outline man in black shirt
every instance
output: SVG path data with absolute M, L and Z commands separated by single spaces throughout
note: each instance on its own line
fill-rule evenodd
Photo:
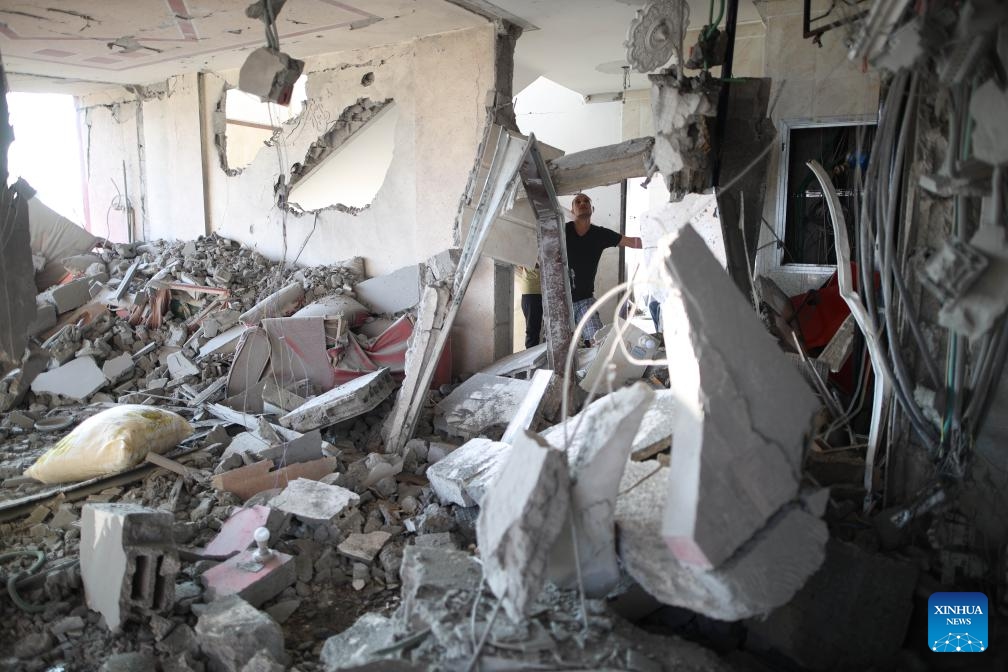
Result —
M 626 237 L 614 231 L 592 224 L 591 219 L 594 209 L 590 198 L 581 192 L 574 196 L 571 209 L 575 219 L 566 223 L 565 236 L 575 323 L 579 322 L 595 302 L 594 293 L 594 284 L 601 255 L 604 250 L 611 247 L 626 247 L 640 249 L 642 245 L 640 237 Z M 603 325 L 596 310 L 587 322 L 582 335 L 583 339 L 590 342 Z

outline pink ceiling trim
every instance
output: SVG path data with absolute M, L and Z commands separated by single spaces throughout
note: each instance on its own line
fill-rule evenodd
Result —
M 166 0 L 166 4 L 173 13 L 175 19 L 183 38 L 187 41 L 198 41 L 199 37 L 196 27 L 192 20 L 187 6 L 185 0 Z

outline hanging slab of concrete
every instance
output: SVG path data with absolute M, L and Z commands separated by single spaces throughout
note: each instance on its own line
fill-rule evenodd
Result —
M 55 369 L 39 374 L 31 384 L 32 391 L 37 394 L 46 393 L 83 401 L 99 390 L 108 382 L 105 376 L 92 357 L 84 356 L 73 360 Z
M 509 445 L 482 437 L 478 437 L 469 441 L 429 467 L 426 472 L 431 487 L 442 502 L 453 503 L 463 507 L 469 507 L 480 503 L 490 483 L 503 463 L 510 449 Z
M 865 670 L 890 662 L 904 642 L 914 606 L 914 591 L 917 584 L 918 570 L 914 564 L 867 551 L 853 544 L 831 539 L 827 544 L 825 562 L 792 599 L 772 612 L 765 618 L 748 621 L 747 647 L 756 650 L 776 650 L 796 662 L 803 669 L 818 671 L 842 669 Z
M 650 404 L 654 392 L 642 382 L 630 387 L 621 389 L 592 403 L 581 413 L 543 433 L 543 438 L 552 446 L 561 450 L 566 449 L 572 486 L 571 501 L 572 519 L 575 527 L 577 548 L 576 556 L 569 521 L 553 547 L 549 563 L 550 579 L 560 588 L 577 587 L 577 562 L 580 562 L 581 579 L 586 593 L 592 597 L 603 597 L 620 581 L 620 573 L 615 548 L 614 514 L 620 480 L 642 417 Z M 565 425 L 568 436 L 564 437 Z
M 488 433 L 491 428 L 498 427 L 503 430 L 512 420 L 531 388 L 532 384 L 528 381 L 476 373 L 456 388 L 435 407 L 434 426 L 438 430 L 465 440 Z
M 357 504 L 360 498 L 356 493 L 336 485 L 330 485 L 301 477 L 290 482 L 282 492 L 271 499 L 268 506 L 283 512 L 294 515 L 307 522 L 326 523 L 331 522 L 346 509 Z
M 515 435 L 514 444 L 497 477 L 483 499 L 476 528 L 478 544 L 487 582 L 513 621 L 521 622 L 538 596 L 546 578 L 546 569 L 551 547 L 564 527 L 570 501 L 570 486 L 566 453 L 551 447 L 539 436 L 526 430 Z
M 573 194 L 592 188 L 615 184 L 627 179 L 646 176 L 653 164 L 651 154 L 655 141 L 653 137 L 643 137 L 622 142 L 617 144 L 594 148 L 570 154 L 548 161 L 547 166 L 557 195 Z
M 84 504 L 81 514 L 80 567 L 88 607 L 102 615 L 106 625 L 111 631 L 117 631 L 124 620 L 133 612 L 164 612 L 174 605 L 175 576 L 180 566 L 174 543 L 173 531 L 174 517 L 171 513 L 151 509 L 133 504 Z
M 354 293 L 359 301 L 369 308 L 374 314 L 391 314 L 411 308 L 419 302 L 422 288 L 422 265 L 415 263 L 382 276 L 369 279 L 354 285 Z
M 352 380 L 310 400 L 290 413 L 280 418 L 279 422 L 284 426 L 299 431 L 306 431 L 329 426 L 365 413 L 373 409 L 393 392 L 395 384 L 387 367 Z
M 662 249 L 668 249 L 664 264 L 674 284 L 662 306 L 666 352 L 672 377 L 670 386 L 679 402 L 671 467 L 677 478 L 670 483 L 662 533 L 676 558 L 703 568 L 716 567 L 753 536 L 783 505 L 797 496 L 801 456 L 812 415 L 821 405 L 795 367 L 788 360 L 694 229 L 688 224 L 662 240 Z
M 679 481 L 674 469 L 657 466 L 655 461 L 627 463 L 624 471 L 615 513 L 619 557 L 624 570 L 649 593 L 663 603 L 686 608 L 720 620 L 733 621 L 765 614 L 788 602 L 823 562 L 828 530 L 822 521 L 800 508 L 790 506 L 775 516 L 730 558 L 714 569 L 709 570 L 677 561 L 661 536 L 661 527 L 667 504 L 667 490 Z

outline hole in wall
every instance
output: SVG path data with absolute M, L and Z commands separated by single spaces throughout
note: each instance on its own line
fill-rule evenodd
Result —
M 217 134 L 216 139 L 225 171 L 233 176 L 249 165 L 283 125 L 301 113 L 306 100 L 306 75 L 302 75 L 295 83 L 291 101 L 288 106 L 262 102 L 257 96 L 232 88 L 227 89 L 218 106 L 218 112 L 224 112 L 224 132 Z
M 370 86 L 374 81 L 374 72 L 368 72 L 362 77 L 361 81 L 361 85 L 365 87 Z
M 393 100 L 375 101 L 363 97 L 344 110 L 328 129 L 309 149 L 304 160 L 294 165 L 289 181 L 288 206 L 299 211 L 313 211 L 331 207 L 354 214 L 369 206 L 384 182 L 394 154 L 395 129 L 398 118 L 398 109 Z

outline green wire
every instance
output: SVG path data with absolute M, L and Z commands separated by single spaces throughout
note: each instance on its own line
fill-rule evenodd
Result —
M 707 39 L 716 29 L 724 15 L 725 7 L 725 0 L 720 0 L 719 11 L 718 17 L 715 19 L 711 18 L 710 23 L 705 28 L 703 34 L 704 39 Z M 711 0 L 710 7 L 710 16 L 713 17 L 713 0 Z

